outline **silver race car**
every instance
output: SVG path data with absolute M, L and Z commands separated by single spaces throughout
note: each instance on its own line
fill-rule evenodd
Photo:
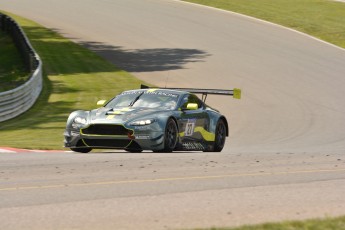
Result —
M 205 100 L 208 94 L 227 95 L 240 99 L 241 95 L 241 89 L 225 90 L 205 89 L 167 88 L 149 88 L 143 85 L 141 89 L 125 91 L 115 97 L 106 103 L 104 99 L 96 104 L 103 107 L 89 111 L 79 110 L 72 112 L 69 116 L 64 134 L 64 146 L 74 151 L 85 153 L 89 152 L 93 149 L 123 149 L 130 152 L 140 152 L 144 150 L 151 150 L 155 152 L 190 151 L 209 151 L 220 152 L 223 148 L 229 132 L 227 119 L 218 111 L 206 105 Z M 202 94 L 202 99 L 200 99 L 194 94 Z

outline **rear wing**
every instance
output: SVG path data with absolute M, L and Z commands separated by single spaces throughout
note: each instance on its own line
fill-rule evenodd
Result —
M 205 101 L 207 97 L 208 94 L 218 95 L 233 96 L 233 98 L 237 99 L 241 99 L 241 89 L 235 88 L 231 90 L 217 89 L 206 89 L 188 88 L 163 88 L 166 89 L 173 90 L 184 91 L 197 94 L 202 94 L 202 100 Z M 146 89 L 151 87 L 145 85 L 141 85 L 141 89 Z

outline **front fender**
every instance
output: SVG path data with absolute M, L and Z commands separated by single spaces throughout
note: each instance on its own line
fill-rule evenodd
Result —
M 88 121 L 89 119 L 89 111 L 79 110 L 72 112 L 69 116 L 67 120 L 66 127 L 67 128 L 71 128 L 72 126 L 72 124 L 75 118 L 78 116 L 86 118 Z
M 211 121 L 210 124 L 210 132 L 215 133 L 216 131 L 216 127 L 219 120 L 223 120 L 225 124 L 226 128 L 226 136 L 230 135 L 229 134 L 229 131 L 228 122 L 225 116 L 222 115 L 217 113 L 214 113 L 210 114 Z

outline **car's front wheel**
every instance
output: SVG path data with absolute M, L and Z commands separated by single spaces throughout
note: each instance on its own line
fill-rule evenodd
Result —
M 164 147 L 163 152 L 172 152 L 175 148 L 177 143 L 178 137 L 178 129 L 175 121 L 171 118 L 167 121 L 167 122 L 165 130 L 164 141 Z

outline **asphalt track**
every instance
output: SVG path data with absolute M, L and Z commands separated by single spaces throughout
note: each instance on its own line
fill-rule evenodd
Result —
M 128 154 L 120 152 L 91 153 L 86 155 L 66 153 L 1 153 L 0 172 L 0 229 L 11 229 L 29 228 L 36 229 L 80 228 L 87 229 L 151 229 L 232 226 L 248 223 L 345 215 L 345 160 L 344 97 L 345 51 L 305 35 L 274 25 L 239 15 L 171 0 L 123 0 L 25 1 L 21 0 L 5 1 L 0 0 L 0 8 L 30 18 L 79 42 L 142 79 L 161 86 L 223 88 L 239 87 L 243 89 L 243 99 L 238 101 L 230 98 L 209 97 L 209 104 L 218 108 L 230 118 L 231 134 L 223 153 Z

